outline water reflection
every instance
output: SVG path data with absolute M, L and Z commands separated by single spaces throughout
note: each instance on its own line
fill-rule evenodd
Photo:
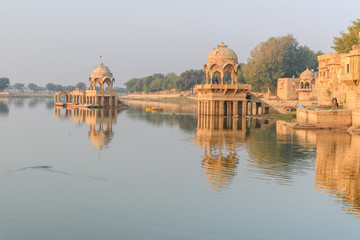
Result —
M 248 167 L 253 177 L 267 181 L 285 185 L 294 185 L 294 179 L 299 175 L 304 175 L 305 171 L 309 171 L 313 169 L 315 156 L 315 144 L 303 140 L 307 137 L 290 134 L 289 133 L 286 126 L 276 123 L 276 124 L 272 124 L 260 131 L 252 132 L 249 136 L 248 144 L 246 144 L 246 149 L 249 155 Z
M 112 139 L 114 135 L 112 127 L 117 123 L 117 115 L 121 110 L 114 108 L 88 109 L 75 109 L 55 108 L 54 113 L 56 118 L 61 119 L 70 119 L 77 123 L 84 123 L 89 125 L 89 130 L 88 135 L 91 142 L 98 150 L 103 150 L 108 146 Z
M 137 101 L 128 101 L 130 108 L 126 112 L 127 116 L 131 119 L 138 120 L 142 120 L 152 124 L 152 125 L 159 126 L 165 125 L 168 126 L 178 126 L 182 130 L 188 133 L 194 133 L 197 126 L 197 118 L 195 114 L 197 110 L 197 104 L 183 104 L 165 103 L 157 102 L 141 101 L 135 100 Z M 163 109 L 163 112 L 145 112 L 146 107 L 158 107 Z
M 210 116 L 198 115 L 198 122 L 197 133 L 194 137 L 195 145 L 200 146 L 204 148 L 204 154 L 202 157 L 202 165 L 205 179 L 209 187 L 217 191 L 221 191 L 224 189 L 228 189 L 237 173 L 237 168 L 240 157 L 239 153 L 241 144 L 249 141 L 249 131 L 263 128 L 267 126 L 269 122 L 265 120 L 240 118 L 228 118 L 217 116 Z
M 15 107 L 21 109 L 23 108 L 25 104 L 25 100 L 27 99 L 24 98 L 12 98 L 11 101 L 11 103 L 15 105 Z
M 344 133 L 324 131 L 321 131 L 316 133 L 317 151 L 315 185 L 318 190 L 327 192 L 340 201 L 337 202 L 344 204 L 344 210 L 355 215 L 356 217 L 360 218 L 360 148 L 360 136 L 351 136 L 350 134 Z
M 9 113 L 9 109 L 8 105 L 9 99 L 7 98 L 0 98 L 0 115 L 8 115 Z
M 299 144 L 304 146 L 309 145 L 316 145 L 316 151 L 315 179 L 314 183 L 317 191 L 325 192 L 336 199 L 338 204 L 342 205 L 345 211 L 360 218 L 360 145 L 360 136 L 356 135 L 353 136 L 345 132 L 341 132 L 326 130 L 311 131 L 299 130 L 293 130 L 278 123 L 277 130 L 277 134 L 278 138 L 291 143 L 295 141 Z
M 192 101 L 188 99 L 184 99 L 186 100 L 178 100 L 177 99 L 175 103 L 169 102 L 157 102 L 151 101 L 131 100 L 127 100 L 127 102 L 131 105 L 131 109 L 135 109 L 143 111 L 144 110 L 148 107 L 154 107 L 163 108 L 164 112 L 173 113 L 197 113 L 197 103 L 196 101 Z

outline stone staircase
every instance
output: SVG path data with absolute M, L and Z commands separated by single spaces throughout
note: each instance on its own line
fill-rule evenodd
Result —
M 318 101 L 308 101 L 290 100 L 284 100 L 268 99 L 262 98 L 261 100 L 274 108 L 280 113 L 289 113 L 285 111 L 285 107 L 297 107 L 302 105 L 305 106 L 310 106 L 318 103 L 316 102 Z
M 260 98 L 256 96 L 252 93 L 248 94 L 251 96 L 251 98 L 250 96 L 252 102 L 260 102 L 264 108 L 268 107 L 269 109 L 268 113 L 271 114 L 276 114 L 281 112 L 271 104 L 270 104 L 267 102 L 263 100 L 265 99 L 261 98 Z

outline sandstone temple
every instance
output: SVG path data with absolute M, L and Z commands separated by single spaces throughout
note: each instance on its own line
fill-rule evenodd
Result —
M 55 93 L 54 97 L 54 101 L 56 106 L 74 107 L 115 107 L 118 105 L 117 96 L 117 91 L 113 89 L 113 84 L 115 80 L 109 68 L 102 63 L 96 67 L 91 74 L 89 78 L 90 86 L 90 90 L 77 90 L 70 92 L 59 92 Z
M 300 74 L 300 78 L 279 78 L 277 88 L 277 95 L 280 99 L 287 100 L 298 100 L 302 101 L 303 100 L 307 101 L 311 100 L 315 101 L 318 100 L 318 87 L 315 80 L 317 77 L 317 72 L 312 71 L 307 68 L 305 71 Z
M 206 84 L 196 85 L 194 89 L 198 94 L 198 115 L 221 116 L 241 116 L 263 114 L 269 113 L 270 110 L 270 106 L 260 100 L 250 93 L 251 85 L 238 83 L 237 80 L 238 75 L 241 70 L 236 53 L 222 42 L 208 54 L 207 63 L 205 64 L 203 69 L 206 73 Z

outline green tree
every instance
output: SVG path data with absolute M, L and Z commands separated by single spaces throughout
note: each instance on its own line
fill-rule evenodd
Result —
M 86 90 L 86 84 L 82 82 L 80 82 L 76 84 L 76 87 L 80 90 Z
M 5 89 L 9 87 L 9 84 L 10 82 L 8 78 L 0 78 L 0 90 L 1 92 Z
M 161 88 L 163 79 L 159 78 L 157 78 L 151 82 L 150 87 L 150 91 L 153 92 L 160 91 L 163 89 Z
M 201 70 L 197 70 L 191 69 L 181 73 L 179 77 L 175 83 L 175 87 L 179 90 L 181 91 L 188 90 L 192 89 L 196 84 L 200 84 L 204 82 L 205 80 L 205 73 Z
M 143 81 L 142 79 L 139 79 L 136 83 L 133 88 L 133 91 L 138 92 L 142 92 L 143 90 L 143 84 L 144 86 Z
M 133 92 L 135 91 L 135 87 L 136 83 L 141 79 L 135 78 L 133 78 L 131 79 L 125 83 L 126 89 L 129 92 Z
M 47 83 L 49 84 L 46 84 L 45 88 L 49 91 L 53 91 L 51 92 L 57 91 L 57 86 L 56 85 L 52 83 Z
M 25 90 L 24 89 L 24 86 L 26 86 L 22 83 L 15 83 L 13 86 L 16 90 L 21 91 Z
M 277 78 L 297 76 L 308 67 L 313 69 L 317 69 L 317 54 L 322 53 L 320 52 L 315 53 L 306 46 L 300 46 L 296 39 L 291 35 L 280 37 L 271 37 L 266 42 L 262 42 L 255 47 L 251 52 L 251 57 L 247 59 L 247 63 L 242 66 L 244 80 L 252 85 L 252 89 L 256 91 L 265 91 L 269 88 L 274 91 L 277 87 Z M 241 77 L 239 80 L 242 81 Z
M 174 88 L 175 88 L 175 83 L 179 77 L 174 73 L 170 73 L 166 74 L 164 81 L 162 83 L 161 89 L 164 90 L 170 90 Z
M 40 87 L 33 83 L 29 83 L 27 86 L 28 89 L 34 92 L 38 92 L 40 89 Z
M 336 53 L 348 53 L 352 50 L 352 46 L 360 44 L 359 36 L 360 28 L 360 19 L 356 19 L 355 21 L 351 21 L 353 25 L 351 25 L 347 28 L 348 32 L 349 33 L 344 32 L 340 32 L 340 37 L 334 37 L 333 44 L 332 48 L 338 52 Z

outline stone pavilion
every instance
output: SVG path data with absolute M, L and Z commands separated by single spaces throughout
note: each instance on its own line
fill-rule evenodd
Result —
M 84 105 L 91 105 L 97 107 L 115 107 L 118 105 L 117 96 L 117 91 L 113 89 L 113 84 L 115 80 L 109 68 L 102 63 L 100 63 L 92 72 L 89 78 L 90 86 L 90 90 L 77 90 L 70 92 L 59 92 L 55 93 L 54 98 L 55 105 L 58 105 L 58 103 L 61 103 L 61 98 L 64 97 L 65 107 L 74 107 Z
M 255 96 L 250 93 L 251 85 L 247 84 L 241 84 L 237 82 L 238 75 L 241 70 L 236 53 L 222 42 L 208 54 L 207 62 L 204 66 L 203 70 L 206 72 L 206 82 L 200 85 L 196 85 L 194 89 L 198 94 L 198 115 L 221 116 L 242 116 L 256 114 L 261 114 L 269 112 L 269 106 L 265 107 L 263 103 L 259 100 L 255 100 Z

